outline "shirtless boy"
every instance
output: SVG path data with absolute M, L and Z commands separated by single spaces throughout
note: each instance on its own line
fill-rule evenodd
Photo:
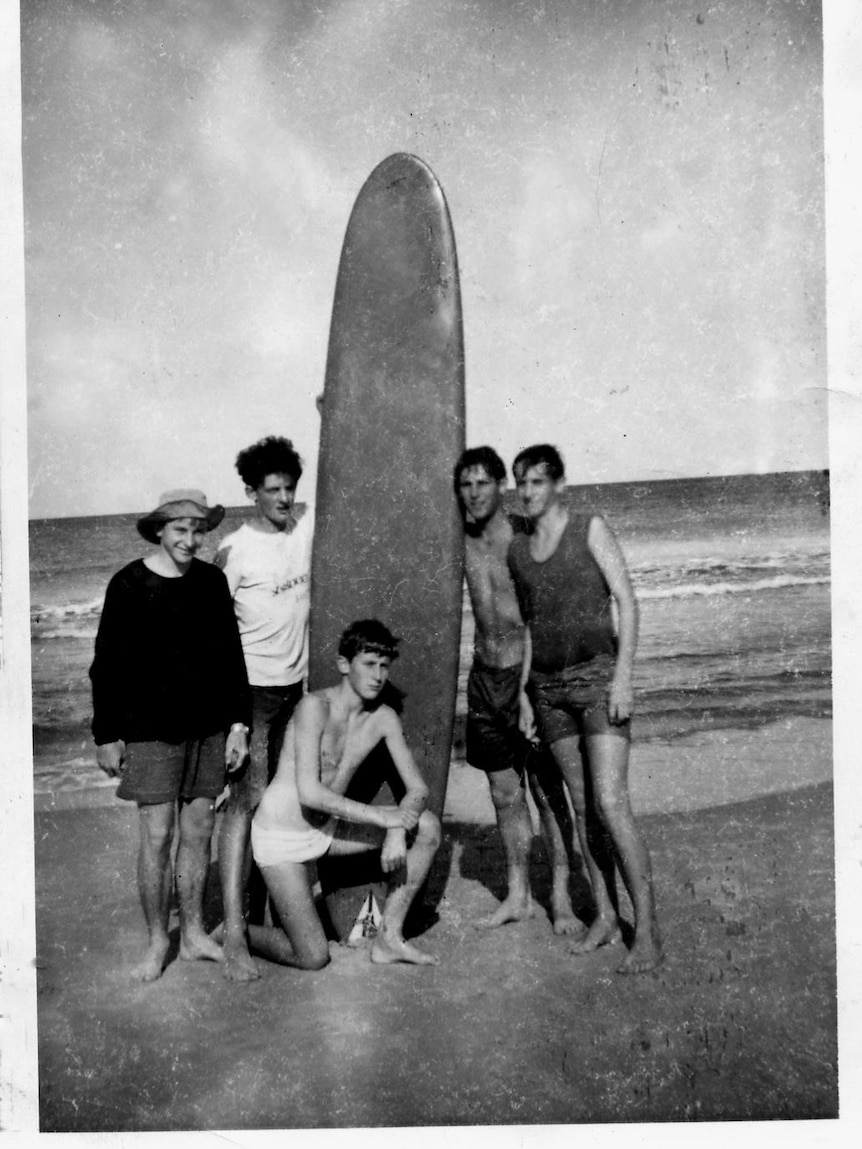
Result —
M 224 507 L 209 507 L 201 491 L 176 489 L 161 496 L 157 509 L 137 521 L 138 532 L 158 549 L 121 569 L 109 582 L 90 671 L 93 696 L 93 731 L 99 768 L 112 777 L 121 776 L 117 797 L 137 802 L 140 836 L 137 871 L 139 892 L 149 932 L 149 946 L 132 976 L 145 982 L 160 978 L 169 950 L 168 928 L 173 879 L 171 859 L 175 822 L 180 829 L 175 871 L 180 920 L 180 959 L 223 961 L 223 950 L 203 929 L 203 903 L 215 814 L 215 801 L 225 785 L 226 769 L 235 767 L 246 757 L 250 701 L 243 656 L 227 584 L 221 572 L 195 557 L 206 533 L 221 523 Z
M 249 939 L 254 951 L 278 963 L 318 971 L 329 962 L 329 947 L 313 899 L 314 862 L 323 855 L 343 856 L 381 850 L 381 867 L 391 881 L 380 928 L 370 950 L 371 961 L 378 964 L 402 963 L 437 965 L 437 959 L 402 937 L 405 916 L 429 870 L 441 838 L 440 820 L 426 808 L 428 791 L 405 741 L 401 723 L 395 711 L 381 700 L 399 641 L 376 619 L 354 622 L 341 636 L 337 665 L 342 679 L 335 685 L 306 695 L 297 707 L 287 729 L 275 777 L 266 790 L 252 822 L 252 850 L 284 929 L 249 924 Z M 406 790 L 398 806 L 367 805 L 344 796 L 360 764 L 383 741 Z
M 524 625 L 505 557 L 514 534 L 512 522 L 503 505 L 507 470 L 494 449 L 484 446 L 465 450 L 454 468 L 454 485 L 464 513 L 466 538 L 466 577 L 475 621 L 474 662 L 468 679 L 467 762 L 486 773 L 507 860 L 508 894 L 493 914 L 476 922 L 477 928 L 492 928 L 529 917 L 533 911 L 528 871 L 533 829 L 526 799 L 526 768 L 531 748 L 519 724 L 532 736 L 532 710 L 523 700 Z M 569 866 L 562 834 L 545 790 L 549 783 L 532 774 L 530 782 L 540 816 L 552 868 L 551 912 L 555 934 L 576 934 L 583 928 L 572 911 L 568 888 Z
M 572 800 L 580 845 L 593 885 L 597 914 L 585 937 L 572 943 L 571 952 L 581 954 L 618 942 L 622 936 L 613 896 L 613 866 L 600 866 L 591 847 L 596 828 L 608 833 L 635 911 L 634 941 L 617 972 L 636 973 L 652 970 L 661 960 L 661 944 L 656 922 L 650 858 L 632 813 L 628 790 L 630 720 L 633 710 L 632 671 L 637 639 L 638 609 L 624 558 L 613 533 L 600 515 L 572 513 L 562 500 L 565 481 L 563 460 L 555 447 L 543 443 L 520 452 L 512 465 L 518 493 L 533 530 L 514 539 L 507 558 L 529 634 L 531 695 L 539 729 L 561 771 Z M 613 625 L 612 602 L 618 613 L 618 634 Z

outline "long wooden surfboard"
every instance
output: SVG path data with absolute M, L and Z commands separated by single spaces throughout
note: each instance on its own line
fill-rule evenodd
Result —
M 444 194 L 431 169 L 415 156 L 397 153 L 380 163 L 360 190 L 347 226 L 336 283 L 323 397 L 311 590 L 310 689 L 337 681 L 337 643 L 346 625 L 360 618 L 379 618 L 402 640 L 390 679 L 403 695 L 402 715 L 407 741 L 431 790 L 430 808 L 442 814 L 451 753 L 461 620 L 463 564 L 463 529 L 452 485 L 452 469 L 464 445 L 464 356 L 460 292 L 454 235 Z M 331 917 L 340 937 L 348 933 L 368 889 L 369 871 L 355 862 L 328 862 L 319 867 Z M 372 801 L 382 763 L 377 759 L 357 782 L 356 797 Z M 352 889 L 352 894 L 334 897 L 333 889 Z

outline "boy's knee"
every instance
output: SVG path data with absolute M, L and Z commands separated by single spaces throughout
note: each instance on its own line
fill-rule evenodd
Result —
M 507 811 L 517 805 L 520 801 L 524 801 L 524 794 L 519 777 L 512 771 L 502 771 L 488 776 L 493 805 L 497 811 Z
M 418 826 L 418 835 L 428 844 L 438 847 L 442 839 L 442 833 L 441 822 L 437 815 L 428 810 L 424 810 L 420 816 Z
M 308 954 L 303 955 L 299 960 L 299 966 L 303 969 L 312 972 L 320 971 L 330 963 L 330 957 L 328 945 L 325 950 L 321 949 Z
M 628 802 L 619 795 L 612 794 L 596 794 L 594 800 L 595 808 L 601 822 L 610 829 L 623 822 L 629 814 L 630 810 Z
M 199 801 L 184 807 L 180 818 L 181 836 L 189 838 L 211 837 L 215 823 L 215 800 Z
M 165 860 L 169 857 L 173 843 L 173 833 L 166 833 L 159 829 L 147 829 L 146 832 L 142 832 L 140 842 L 140 849 L 143 854 Z
M 168 848 L 172 843 L 174 831 L 174 820 L 172 816 L 155 807 L 140 806 L 139 824 L 141 845 L 156 851 L 160 851 Z
M 172 841 L 174 829 L 173 825 L 167 826 L 162 823 L 157 823 L 145 820 L 142 820 L 140 830 L 142 838 L 155 847 L 159 847 L 165 843 Z

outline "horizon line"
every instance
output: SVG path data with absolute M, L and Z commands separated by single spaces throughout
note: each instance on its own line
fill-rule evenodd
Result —
M 567 488 L 580 489 L 592 487 L 639 486 L 698 481 L 718 481 L 732 479 L 764 479 L 778 476 L 812 474 L 829 477 L 832 469 L 828 467 L 802 467 L 794 470 L 736 472 L 717 474 L 695 475 L 656 479 L 596 480 L 589 482 L 566 482 Z M 63 519 L 84 519 L 121 516 L 145 515 L 148 511 L 139 508 L 135 510 L 93 512 L 80 514 L 28 515 L 28 523 L 32 523 Z M 226 511 L 253 510 L 253 502 L 235 504 L 214 504 L 224 506 Z M 298 506 L 308 506 L 310 500 L 301 500 L 296 501 Z M 514 487 L 506 493 L 514 494 Z

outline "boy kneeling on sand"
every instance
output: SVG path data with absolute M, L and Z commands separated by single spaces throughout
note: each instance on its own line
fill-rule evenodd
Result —
M 274 962 L 315 971 L 329 963 L 329 947 L 313 900 L 314 862 L 322 856 L 343 856 L 381 850 L 381 869 L 390 876 L 390 888 L 370 957 L 373 963 L 437 964 L 437 959 L 403 939 L 404 919 L 430 868 L 441 838 L 440 819 L 426 808 L 428 791 L 407 745 L 399 717 L 381 698 L 399 642 L 379 620 L 355 621 L 341 636 L 337 664 L 342 679 L 335 685 L 307 694 L 298 704 L 286 732 L 276 774 L 266 790 L 252 822 L 252 850 L 284 929 L 250 925 L 249 938 L 253 950 Z M 345 797 L 345 791 L 358 768 L 382 741 L 407 791 L 398 806 L 369 805 Z

